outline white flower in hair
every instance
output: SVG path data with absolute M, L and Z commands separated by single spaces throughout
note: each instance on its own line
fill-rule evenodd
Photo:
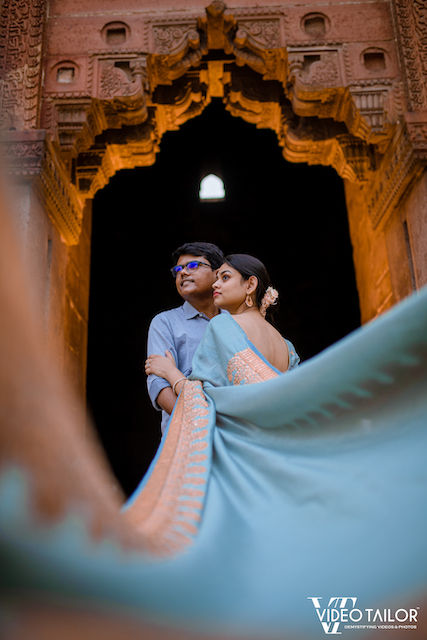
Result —
M 267 309 L 271 305 L 275 305 L 279 295 L 277 290 L 270 286 L 266 290 L 261 302 L 260 309 L 261 314 L 265 317 Z

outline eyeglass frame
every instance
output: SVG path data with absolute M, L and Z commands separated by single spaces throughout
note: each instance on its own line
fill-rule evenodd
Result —
M 213 268 L 210 264 L 200 261 L 196 260 L 192 260 L 183 265 L 176 265 L 170 268 L 171 275 L 175 279 L 178 274 L 185 269 L 191 264 L 197 264 L 197 266 L 189 270 L 186 271 L 188 272 L 192 272 L 197 270 L 201 265 L 206 266 L 213 270 Z M 179 269 L 176 271 L 177 267 Z

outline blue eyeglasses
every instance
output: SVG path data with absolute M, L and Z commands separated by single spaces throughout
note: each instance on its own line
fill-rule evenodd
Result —
M 201 261 L 191 261 L 183 265 L 176 265 L 170 269 L 171 273 L 174 278 L 182 271 L 185 269 L 189 272 L 193 272 L 200 266 L 205 266 L 212 269 L 211 265 Z

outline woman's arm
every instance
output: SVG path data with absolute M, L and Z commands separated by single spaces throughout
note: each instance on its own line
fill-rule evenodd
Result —
M 163 410 L 170 415 L 172 413 L 177 397 L 170 386 L 169 386 L 162 389 L 159 393 L 156 399 L 158 406 Z

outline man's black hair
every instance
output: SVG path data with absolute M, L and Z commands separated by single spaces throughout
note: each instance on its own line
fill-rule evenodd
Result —
M 184 244 L 176 249 L 172 254 L 175 265 L 181 255 L 187 254 L 199 257 L 205 257 L 209 262 L 213 269 L 217 269 L 224 263 L 225 259 L 221 250 L 215 244 L 204 242 L 190 242 Z

